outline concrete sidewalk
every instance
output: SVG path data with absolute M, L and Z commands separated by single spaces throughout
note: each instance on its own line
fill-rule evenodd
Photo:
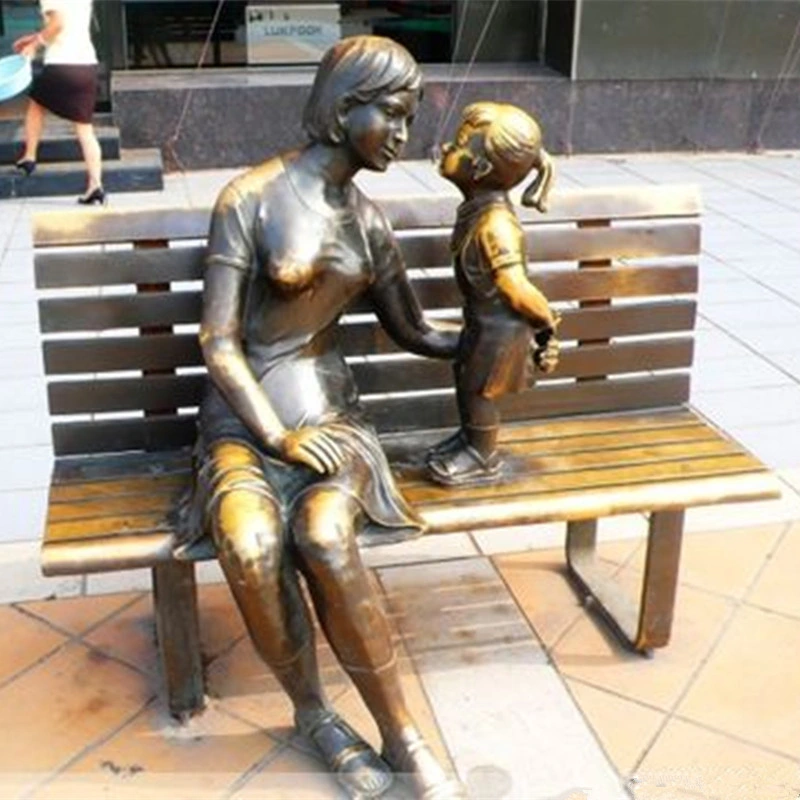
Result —
M 675 182 L 700 184 L 706 205 L 693 403 L 780 473 L 786 488 L 782 501 L 690 511 L 673 643 L 649 661 L 625 653 L 578 603 L 563 576 L 561 551 L 540 549 L 563 541 L 561 526 L 442 536 L 368 553 L 396 624 L 409 696 L 426 729 L 477 798 L 592 800 L 622 797 L 793 800 L 800 794 L 800 706 L 800 599 L 795 578 L 800 548 L 800 419 L 800 153 L 754 156 L 646 156 L 557 159 L 559 187 Z M 0 201 L 0 409 L 0 599 L 12 603 L 0 609 L 6 644 L 0 655 L 0 727 L 8 733 L 0 755 L 0 798 L 176 798 L 337 797 L 337 789 L 304 744 L 292 735 L 286 701 L 257 661 L 215 565 L 204 565 L 201 612 L 211 702 L 209 711 L 184 729 L 170 723 L 159 700 L 147 571 L 51 581 L 38 576 L 38 550 L 51 458 L 32 276 L 30 213 L 72 207 L 74 199 L 45 201 Z M 233 170 L 167 176 L 165 192 L 112 196 L 113 207 L 209 205 Z M 634 515 L 607 522 L 605 555 L 609 569 L 625 584 L 640 577 L 644 519 Z M 360 182 L 373 196 L 447 188 L 426 162 L 401 162 L 384 175 L 364 175 Z M 377 735 L 353 689 L 323 649 L 326 680 L 333 701 L 367 736 Z

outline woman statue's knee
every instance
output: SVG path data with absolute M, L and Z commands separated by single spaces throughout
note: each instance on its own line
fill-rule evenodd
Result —
M 225 494 L 218 503 L 215 524 L 215 539 L 219 557 L 223 564 L 237 567 L 244 575 L 251 574 L 254 578 L 263 579 L 265 574 L 279 573 L 283 545 L 282 520 L 277 508 L 269 501 L 245 491 L 232 491 Z
M 322 490 L 308 495 L 294 514 L 292 529 L 295 544 L 306 563 L 319 564 L 332 568 L 344 567 L 353 553 L 354 521 L 355 509 L 353 500 L 337 491 Z

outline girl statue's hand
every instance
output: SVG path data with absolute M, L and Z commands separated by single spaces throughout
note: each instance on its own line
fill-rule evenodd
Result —
M 295 430 L 288 431 L 284 434 L 279 446 L 280 455 L 288 461 L 302 464 L 323 475 L 330 475 L 335 473 L 341 466 L 344 460 L 344 455 L 338 443 L 329 436 L 323 429 L 315 427 L 302 427 Z

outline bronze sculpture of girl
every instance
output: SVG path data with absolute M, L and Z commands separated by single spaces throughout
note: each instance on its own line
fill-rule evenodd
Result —
M 186 543 L 209 534 L 256 649 L 292 699 L 297 727 L 313 741 L 341 783 L 353 797 L 376 797 L 387 789 L 394 771 L 408 775 L 415 795 L 433 800 L 462 797 L 462 788 L 439 764 L 411 718 L 403 698 L 389 625 L 358 552 L 357 539 L 389 542 L 421 534 L 421 522 L 399 494 L 374 431 L 362 417 L 353 377 L 336 342 L 337 320 L 356 298 L 369 298 L 382 325 L 402 347 L 429 357 L 453 358 L 458 332 L 437 329 L 426 322 L 411 288 L 391 228 L 383 215 L 351 182 L 360 168 L 383 171 L 401 152 L 420 98 L 421 78 L 419 67 L 404 49 L 390 40 L 364 36 L 340 40 L 322 59 L 303 118 L 308 145 L 270 159 L 231 181 L 218 196 L 210 227 L 200 339 L 211 382 L 200 411 L 195 487 L 185 522 Z M 317 616 L 334 652 L 373 714 L 384 743 L 381 758 L 327 705 L 320 683 L 311 617 L 299 586 L 303 575 Z

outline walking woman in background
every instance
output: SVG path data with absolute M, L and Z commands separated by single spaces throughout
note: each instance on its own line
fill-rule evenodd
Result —
M 105 193 L 102 186 L 102 161 L 100 147 L 93 128 L 92 121 L 97 89 L 97 57 L 91 38 L 92 0 L 39 0 L 44 23 L 42 30 L 21 37 L 14 42 L 13 50 L 32 59 L 40 48 L 44 48 L 44 67 L 31 86 L 24 124 L 24 152 L 15 167 L 30 176 L 36 168 L 37 151 L 43 128 L 45 110 L 73 122 L 87 171 L 87 186 L 85 194 L 78 198 L 78 202 L 87 205 L 105 202 Z

